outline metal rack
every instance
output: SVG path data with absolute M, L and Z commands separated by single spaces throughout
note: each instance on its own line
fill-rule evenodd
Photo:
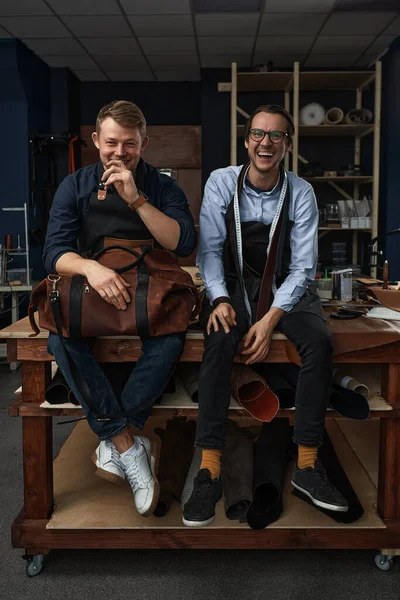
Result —
M 5 279 L 6 273 L 6 269 L 8 262 L 8 256 L 25 256 L 26 274 L 26 284 L 22 287 L 27 287 L 31 286 L 29 251 L 28 222 L 27 205 L 25 202 L 22 207 L 3 207 L 1 211 L 10 212 L 24 212 L 24 224 L 25 244 L 25 248 L 21 248 L 3 249 L 3 258 L 2 262 L 3 266 L 3 270 L 2 277 L 0 277 L 0 283 L 3 287 L 6 283 Z M 8 291 L 10 286 L 5 286 Z

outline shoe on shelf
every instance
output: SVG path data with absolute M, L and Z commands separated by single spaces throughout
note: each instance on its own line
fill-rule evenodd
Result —
M 120 456 L 120 463 L 126 479 L 132 488 L 136 508 L 139 514 L 145 517 L 150 516 L 154 511 L 157 505 L 159 496 L 159 483 L 156 478 L 155 472 L 156 452 L 156 444 L 145 437 L 139 436 L 135 436 L 135 440 L 139 445 L 139 449 L 134 452 Z
M 92 456 L 92 460 L 97 468 L 95 474 L 105 480 L 115 484 L 122 484 L 125 478 L 123 470 L 120 463 L 120 455 L 112 441 L 108 439 L 106 439 L 99 444 Z
M 184 507 L 183 516 L 183 524 L 187 526 L 194 527 L 206 526 L 214 521 L 215 517 L 215 507 L 222 497 L 222 484 L 221 480 L 216 478 L 212 480 L 209 469 L 200 469 L 194 480 L 194 487 L 191 495 Z
M 315 468 L 307 467 L 303 469 L 299 469 L 297 463 L 295 463 L 291 482 L 295 488 L 310 498 L 313 503 L 317 506 L 331 511 L 344 512 L 348 512 L 348 503 L 344 497 L 330 482 L 321 461 L 318 459 L 315 464 Z

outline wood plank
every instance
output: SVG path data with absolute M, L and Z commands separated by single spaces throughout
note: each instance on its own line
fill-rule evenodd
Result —
M 175 502 L 166 516 L 161 519 L 153 516 L 144 519 L 138 515 L 133 506 L 131 488 L 127 485 L 113 486 L 95 476 L 95 468 L 91 461 L 91 456 L 98 443 L 97 437 L 89 428 L 86 422 L 80 422 L 75 428 L 60 451 L 54 462 L 55 509 L 47 526 L 50 529 L 130 529 L 156 529 L 165 528 L 174 530 L 183 528 L 181 505 Z M 343 467 L 362 503 L 365 513 L 357 522 L 341 527 L 348 529 L 360 528 L 385 528 L 384 524 L 376 513 L 376 490 L 335 422 L 331 420 L 327 425 L 328 432 Z M 288 465 L 284 495 L 284 512 L 278 521 L 270 526 L 269 530 L 275 529 L 336 528 L 337 523 L 291 494 L 291 467 Z M 216 519 L 207 529 L 247 529 L 248 525 L 226 519 L 223 503 L 217 506 Z M 144 435 L 152 436 L 155 425 L 162 426 L 167 422 L 165 418 L 149 419 L 145 426 Z
M 39 519 L 44 519 L 49 517 L 53 508 L 53 476 L 52 453 L 52 420 L 45 417 L 27 417 L 22 420 L 22 437 L 24 484 L 24 513 L 26 518 Z
M 40 545 L 50 549 L 74 549 L 78 548 L 95 549 L 213 549 L 324 549 L 374 549 L 385 547 L 397 547 L 399 538 L 400 528 L 398 524 L 386 529 L 370 529 L 366 528 L 354 529 L 343 528 L 331 529 L 267 529 L 259 531 L 248 529 L 240 529 L 240 536 L 237 529 L 188 528 L 168 530 L 164 529 L 108 530 L 56 530 L 46 529 L 47 521 L 25 520 L 21 527 L 21 544 L 13 547 L 24 547 Z
M 378 511 L 381 517 L 385 519 L 400 519 L 400 488 L 399 484 L 400 462 L 400 419 L 382 419 L 380 423 L 380 441 L 379 464 L 378 503 Z
M 300 91 L 331 90 L 356 90 L 364 87 L 372 82 L 375 77 L 375 73 L 368 71 L 336 71 L 332 72 L 326 71 L 302 71 L 300 74 Z
M 396 364 L 390 363 L 391 364 L 384 365 L 382 369 L 382 393 L 385 397 L 389 403 L 395 406 L 400 406 L 400 364 Z
M 13 339 L 15 340 L 9 340 L 7 343 L 7 360 L 9 363 L 16 362 L 17 360 L 17 340 Z
M 52 438 L 52 420 L 44 417 L 28 417 L 23 419 L 22 428 L 23 467 L 24 475 L 24 498 L 25 518 L 46 518 L 50 514 L 53 504 Z M 26 361 L 22 365 L 22 398 L 25 403 L 38 404 L 43 400 L 45 391 L 51 376 L 51 363 Z
M 21 366 L 22 374 L 22 393 L 24 402 L 41 402 L 44 397 L 45 391 L 51 378 L 51 364 L 47 362 L 30 361 L 24 360 Z
M 201 178 L 202 174 L 201 169 L 179 169 L 177 175 L 177 182 L 182 188 L 188 200 L 189 206 L 196 225 L 199 225 L 199 217 L 202 199 L 202 183 Z
M 143 157 L 145 161 L 157 168 L 191 168 L 196 169 L 201 168 L 201 126 L 147 126 L 147 133 L 150 139 L 149 144 L 143 154 Z M 95 163 L 99 160 L 99 154 L 91 139 L 92 132 L 96 129 L 94 125 L 83 125 L 81 128 L 81 138 L 87 143 L 87 147 L 82 147 L 82 166 L 84 166 Z

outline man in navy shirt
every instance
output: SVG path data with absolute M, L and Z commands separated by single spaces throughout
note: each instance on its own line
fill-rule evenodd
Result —
M 142 154 L 148 143 L 145 117 L 136 105 L 127 101 L 115 101 L 100 109 L 92 139 L 99 152 L 99 162 L 81 169 L 67 177 L 58 188 L 51 210 L 44 251 L 44 263 L 48 272 L 67 276 L 82 275 L 107 303 L 114 305 L 116 310 L 125 310 L 130 298 L 123 276 L 91 259 L 91 254 L 110 244 L 116 243 L 130 245 L 143 240 L 182 256 L 189 256 L 196 247 L 196 232 L 185 194 L 175 181 L 143 161 Z M 118 400 L 103 369 L 96 361 L 87 342 L 83 340 L 63 339 L 71 358 L 87 385 L 100 413 L 113 416 L 121 411 L 129 412 L 129 416 L 105 421 L 98 420 L 80 393 L 58 336 L 50 333 L 48 347 L 74 394 L 81 403 L 90 426 L 101 440 L 93 457 L 97 469 L 96 474 L 114 483 L 119 483 L 126 479 L 131 486 L 137 511 L 144 516 L 151 515 L 157 504 L 159 487 L 155 474 L 155 450 L 148 438 L 131 434 L 132 428 L 141 429 L 149 416 L 154 401 L 161 395 L 183 347 L 184 334 L 179 333 L 143 339 L 142 353 Z

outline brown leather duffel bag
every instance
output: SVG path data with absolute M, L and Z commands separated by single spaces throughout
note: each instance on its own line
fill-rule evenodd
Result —
M 200 296 L 190 275 L 179 267 L 176 259 L 170 252 L 145 246 L 134 250 L 123 246 L 110 246 L 96 254 L 93 259 L 122 275 L 129 284 L 128 292 L 131 298 L 126 310 L 120 310 L 104 301 L 82 275 L 66 276 L 50 275 L 36 286 L 32 292 L 28 313 L 31 325 L 35 336 L 40 332 L 34 317 L 34 310 L 38 308 L 40 327 L 68 338 L 76 339 L 86 337 L 137 335 L 142 338 L 186 331 L 190 321 L 200 313 L 201 303 Z

